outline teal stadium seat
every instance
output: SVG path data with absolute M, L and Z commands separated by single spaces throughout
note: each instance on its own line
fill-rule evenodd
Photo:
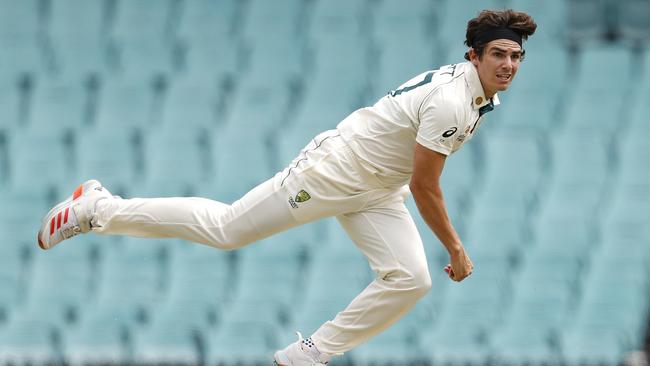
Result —
M 189 130 L 179 129 L 174 126 L 170 126 L 149 134 L 145 136 L 145 179 L 140 189 L 142 189 L 141 195 L 159 196 L 197 196 L 197 187 L 209 180 L 212 170 L 209 155 L 209 136 L 205 131 L 188 129 Z
M 36 87 L 33 91 L 33 98 L 30 116 L 28 123 L 29 129 L 43 133 L 51 133 L 55 134 L 65 130 L 80 130 L 88 125 L 88 113 L 90 101 L 88 87 L 78 80 L 77 82 L 67 82 L 63 83 L 59 82 L 41 84 L 37 83 Z
M 634 41 L 641 42 L 647 41 L 648 37 L 650 37 L 650 26 L 646 20 L 650 17 L 650 5 L 647 1 L 641 0 L 627 0 L 619 3 L 618 10 L 619 8 L 617 26 L 623 37 Z
M 185 66 L 183 70 L 183 76 L 190 80 L 201 81 L 218 79 L 228 74 L 235 74 L 241 69 L 243 58 L 243 45 L 234 36 L 242 20 L 241 2 L 230 0 L 219 1 L 203 0 L 196 1 L 183 1 L 176 31 L 177 42 L 184 50 Z
M 227 121 L 229 127 L 241 129 L 243 131 L 250 129 L 255 129 L 267 134 L 271 132 L 276 132 L 280 126 L 286 124 L 291 106 L 291 82 L 289 77 L 285 79 L 280 79 L 275 83 L 271 83 L 254 78 L 244 78 L 242 84 L 233 97 Z
M 306 253 L 304 245 L 292 237 L 291 232 L 287 232 L 268 238 L 261 242 L 254 243 L 251 247 L 244 249 L 238 265 L 236 288 L 233 299 L 241 305 L 265 303 L 264 307 L 275 314 L 276 322 L 285 323 L 289 321 L 292 305 L 300 300 L 299 293 L 304 284 L 301 274 L 307 270 L 305 260 Z
M 38 38 L 43 33 L 42 20 L 39 1 L 35 0 L 22 1 L 18 3 L 9 0 L 5 0 L 0 3 L 0 9 L 3 9 L 0 18 L 0 44 L 5 51 L 0 54 L 0 84 L 10 84 L 14 82 L 23 74 L 44 74 L 46 66 L 43 62 L 44 58 L 43 49 L 39 47 Z
M 143 364 L 198 364 L 200 361 L 199 344 L 199 330 L 186 323 L 182 322 L 183 313 L 167 314 L 163 312 L 156 314 L 151 324 L 135 333 L 132 340 L 133 356 L 133 362 Z
M 626 115 L 626 92 L 628 92 L 632 74 L 632 62 L 630 49 L 621 46 L 608 48 L 600 48 L 583 51 L 583 65 L 579 70 L 576 91 L 571 101 L 567 106 L 566 117 L 566 134 L 579 135 L 586 133 L 599 133 L 611 135 L 619 132 L 624 126 L 625 120 L 620 117 Z M 615 59 L 618 70 L 612 73 L 611 66 Z M 596 79 L 600 80 L 596 85 L 592 82 Z M 595 100 L 594 95 L 599 95 Z
M 76 135 L 76 154 L 78 167 L 77 173 L 69 179 L 69 187 L 89 179 L 97 179 L 115 195 L 126 196 L 135 183 L 142 180 L 142 172 L 137 169 L 141 162 L 142 157 L 136 144 L 136 136 L 131 131 L 123 129 L 114 129 L 100 128 L 98 129 L 80 129 Z
M 50 8 L 48 32 L 48 41 L 53 53 L 53 60 L 57 78 L 69 82 L 80 80 L 90 75 L 104 73 L 107 69 L 107 48 L 106 37 L 109 24 L 108 14 L 110 2 L 103 0 L 64 0 L 50 3 Z M 74 8 L 74 12 L 69 11 Z
M 129 321 L 122 317 L 123 313 L 116 309 L 115 304 L 111 302 L 102 304 L 89 304 L 82 320 L 78 326 L 66 330 L 63 336 L 61 348 L 65 361 L 72 365 L 79 365 L 101 363 L 109 363 L 122 364 L 131 362 L 129 334 Z
M 21 306 L 24 302 L 26 283 L 26 278 L 27 256 L 25 251 L 14 245 L 5 245 L 1 252 L 0 261 L 0 286 L 3 290 L 0 294 L 0 327 L 9 320 L 13 312 Z
M 143 130 L 150 127 L 154 122 L 153 113 L 156 96 L 155 90 L 150 83 L 139 81 L 115 81 L 109 77 L 102 80 L 99 92 L 99 97 L 96 102 L 96 109 L 94 119 L 95 124 L 99 127 L 111 129 Z
M 224 123 L 219 114 L 220 92 L 216 80 L 205 82 L 189 81 L 184 81 L 175 82 L 170 84 L 166 94 L 166 100 L 161 108 L 159 125 L 168 130 L 214 131 Z
M 293 322 L 286 328 L 300 331 L 305 335 L 310 335 L 320 327 L 325 321 L 333 319 L 336 314 L 347 306 L 370 281 L 367 270 L 368 265 L 360 253 L 355 248 L 345 249 L 338 249 L 334 248 L 320 250 L 315 253 L 309 272 L 303 276 L 307 277 L 299 303 L 293 309 Z M 292 334 L 285 334 L 284 341 L 288 343 L 294 341 Z M 337 264 L 336 271 L 331 268 L 334 260 Z
M 231 303 L 236 279 L 232 260 L 227 253 L 211 248 L 179 241 L 180 248 L 176 248 L 170 256 L 169 278 L 165 285 L 166 298 L 160 305 L 152 309 L 160 320 L 165 316 L 173 317 L 178 324 L 200 330 L 211 327 L 218 323 L 223 316 L 222 312 L 224 307 Z
M 498 9 L 503 8 L 503 2 L 499 0 L 480 1 L 479 2 L 467 1 L 444 1 L 439 5 L 441 9 L 438 11 L 440 22 L 438 29 L 438 37 L 443 44 L 442 47 L 443 53 L 448 54 L 448 50 L 453 49 L 455 45 L 462 45 L 465 39 L 465 34 L 468 18 L 477 16 L 483 9 Z M 452 60 L 457 60 L 461 61 L 463 55 L 461 54 L 446 62 L 455 62 Z
M 210 0 L 200 0 L 196 1 L 182 1 L 183 6 L 178 26 L 178 36 L 194 41 L 198 40 L 204 43 L 200 40 L 218 39 L 229 35 L 241 20 L 241 3 L 233 0 L 214 1 Z
M 270 2 L 262 0 L 255 0 L 246 5 L 246 11 L 244 16 L 245 22 L 244 28 L 241 31 L 244 37 L 248 39 L 260 41 L 262 43 L 275 38 L 285 40 L 289 40 L 301 37 L 299 30 L 302 27 L 306 17 L 306 3 L 300 0 L 286 0 Z
M 11 134 L 9 142 L 9 155 L 11 159 L 9 188 L 19 191 L 28 191 L 40 198 L 44 198 L 46 194 L 58 193 L 58 197 L 68 194 L 70 188 L 60 187 L 61 183 L 66 181 L 67 174 L 73 169 L 68 162 L 70 161 L 70 145 L 65 143 L 63 133 L 55 131 L 33 131 L 21 130 Z M 37 180 L 34 172 L 38 172 Z M 56 191 L 62 188 L 64 191 Z
M 551 44 L 555 45 L 564 36 L 562 30 L 566 21 L 565 16 L 565 0 L 551 0 L 547 1 L 523 0 L 512 0 L 509 5 L 514 10 L 526 12 L 533 15 L 538 27 L 534 35 L 531 39 L 536 44 Z
M 166 243 L 162 241 L 151 239 L 146 243 L 140 242 L 144 239 L 125 239 L 121 242 L 105 243 L 100 257 L 102 265 L 95 299 L 97 303 L 110 303 L 120 310 L 130 325 L 137 325 L 146 321 L 152 307 L 162 299 L 165 289 L 165 270 L 163 266 L 167 254 Z
M 96 278 L 92 272 L 89 247 L 78 242 L 62 247 L 47 253 L 40 251 L 33 254 L 28 286 L 26 292 L 26 304 L 19 310 L 33 320 L 42 320 L 61 327 L 75 326 L 81 316 L 87 299 L 91 296 L 92 291 L 96 285 Z M 48 308 L 44 312 L 44 306 Z
M 619 44 L 615 44 L 610 46 L 601 46 L 586 47 L 581 50 L 579 57 L 580 67 L 578 68 L 577 83 L 576 88 L 584 92 L 591 92 L 598 91 L 611 97 L 616 93 L 621 93 L 627 91 L 631 84 L 631 78 L 635 76 L 633 67 L 634 63 L 632 51 L 629 46 Z M 599 106 L 603 102 L 605 95 L 602 95 L 603 98 L 599 98 Z M 614 72 L 610 67 L 615 64 L 617 70 Z M 598 110 L 602 113 L 602 107 Z M 598 79 L 597 83 L 592 82 Z
M 606 0 L 567 0 L 565 3 L 565 16 L 567 29 L 565 36 L 575 43 L 594 42 L 605 36 L 608 29 Z
M 546 198 L 541 206 L 541 216 L 549 215 L 553 216 L 568 213 L 572 214 L 575 220 L 584 219 L 591 219 L 599 206 L 606 184 L 611 177 L 607 172 L 610 167 L 609 153 L 607 144 L 607 136 L 584 133 L 578 141 L 567 135 L 563 134 L 554 140 L 554 149 L 552 177 L 546 194 Z
M 423 72 L 437 67 L 440 54 L 437 50 L 437 39 L 436 34 L 433 30 L 437 24 L 434 20 L 436 14 L 434 3 L 429 0 L 410 1 L 409 6 L 404 6 L 398 2 L 384 1 L 378 4 L 374 20 L 375 41 L 380 49 L 378 63 L 379 71 L 372 80 L 374 93 L 378 97 L 397 87 L 408 80 Z M 409 43 L 403 40 L 410 39 Z M 404 62 L 406 57 L 409 62 Z
M 204 340 L 206 347 L 206 364 L 260 364 L 269 362 L 272 358 L 273 353 L 280 347 L 284 347 L 284 344 L 277 343 L 278 335 L 275 328 L 271 327 L 267 324 L 254 321 L 240 321 L 236 322 L 228 322 L 211 333 Z
M 50 362 L 61 362 L 61 356 L 56 347 L 57 341 L 60 337 L 60 332 L 50 324 L 42 321 L 32 320 L 29 317 L 20 319 L 17 318 L 6 324 L 0 327 L 0 344 L 2 344 L 0 351 L 0 362 L 7 364 L 44 364 Z
M 38 34 L 43 31 L 41 22 L 41 14 L 40 10 L 41 3 L 37 0 L 29 0 L 16 3 L 10 0 L 3 0 L 0 5 L 3 10 L 0 20 L 0 39 L 4 40 L 11 38 L 23 41 L 28 40 L 35 41 Z
M 116 1 L 115 19 L 110 36 L 110 45 L 117 53 L 117 75 L 127 80 L 150 80 L 155 77 L 171 74 L 174 70 L 172 54 L 172 42 L 170 24 L 174 24 L 175 17 L 178 13 L 177 6 L 180 3 L 167 0 L 161 1 L 144 0 L 135 2 L 131 1 Z
M 392 364 L 398 364 L 407 360 L 418 360 L 418 348 L 417 337 L 421 327 L 414 327 L 413 325 L 403 326 L 401 321 L 393 325 L 388 329 L 357 348 L 350 352 L 350 357 L 354 360 L 354 364 L 363 365 Z
M 572 74 L 570 67 L 569 54 L 566 49 L 559 44 L 549 44 L 537 43 L 533 35 L 529 43 L 523 44 L 527 54 L 516 75 L 510 91 L 504 93 L 504 102 L 511 98 L 520 98 L 524 96 L 515 96 L 515 94 L 534 92 L 538 96 L 542 95 L 547 98 L 557 97 L 561 102 L 565 97 L 562 96 L 566 89 L 568 84 L 568 79 Z M 521 115 L 527 116 L 532 113 L 526 112 Z M 526 106 L 531 99 L 526 99 Z M 509 108 L 505 103 L 503 108 Z
M 10 130 L 15 128 L 21 124 L 21 112 L 20 103 L 22 98 L 21 91 L 18 86 L 18 83 L 14 82 L 0 85 L 0 133 L 2 133 L 5 139 Z
M 36 234 L 38 230 L 36 225 L 40 224 L 42 217 L 48 210 L 49 203 L 44 195 L 36 194 L 30 190 L 16 189 L 7 189 L 0 190 L 0 201 L 2 204 L 0 207 L 0 230 L 6 238 L 5 244 L 1 246 L 0 253 L 6 249 L 9 253 L 15 250 L 34 249 L 36 242 Z
M 246 130 L 233 126 L 224 130 L 213 138 L 212 145 L 212 154 L 216 175 L 211 183 L 203 190 L 209 197 L 225 203 L 231 203 L 259 184 L 272 177 L 273 172 L 270 168 L 271 160 L 269 156 L 268 136 L 261 131 L 253 129 Z M 241 146 L 246 146 L 243 150 Z

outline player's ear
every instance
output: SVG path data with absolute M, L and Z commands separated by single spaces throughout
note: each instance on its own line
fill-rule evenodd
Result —
M 472 48 L 470 48 L 468 52 L 471 63 L 478 67 L 478 61 L 479 63 L 478 55 L 474 49 Z

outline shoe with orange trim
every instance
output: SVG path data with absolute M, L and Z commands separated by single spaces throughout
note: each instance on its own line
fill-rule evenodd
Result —
M 95 205 L 99 200 L 114 197 L 96 180 L 89 180 L 78 186 L 71 196 L 57 205 L 49 211 L 43 220 L 37 238 L 39 246 L 45 250 L 50 249 L 62 241 L 83 233 L 89 232 L 91 228 L 91 222 L 95 209 Z

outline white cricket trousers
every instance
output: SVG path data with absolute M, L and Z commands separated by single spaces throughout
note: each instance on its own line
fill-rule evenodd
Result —
M 415 225 L 404 203 L 406 192 L 403 188 L 385 188 L 360 163 L 335 129 L 319 135 L 307 145 L 290 165 L 272 178 L 253 189 L 231 205 L 203 198 L 105 199 L 98 202 L 93 222 L 94 232 L 111 235 L 124 235 L 153 238 L 178 238 L 227 250 L 236 249 L 289 228 L 325 217 L 335 216 L 348 234 L 367 258 L 371 267 L 377 274 L 376 279 L 331 320 L 322 325 L 311 337 L 321 352 L 334 354 L 346 352 L 387 328 L 408 311 L 432 286 L 422 242 Z M 332 263 L 332 269 L 336 271 L 336 263 Z

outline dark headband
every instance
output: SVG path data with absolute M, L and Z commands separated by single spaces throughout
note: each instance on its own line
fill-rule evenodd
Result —
M 472 43 L 472 48 L 476 49 L 480 45 L 485 45 L 490 42 L 497 39 L 506 39 L 511 40 L 517 43 L 522 47 L 522 39 L 521 35 L 509 28 L 505 27 L 498 28 L 493 28 L 486 31 L 482 32 L 476 36 Z

